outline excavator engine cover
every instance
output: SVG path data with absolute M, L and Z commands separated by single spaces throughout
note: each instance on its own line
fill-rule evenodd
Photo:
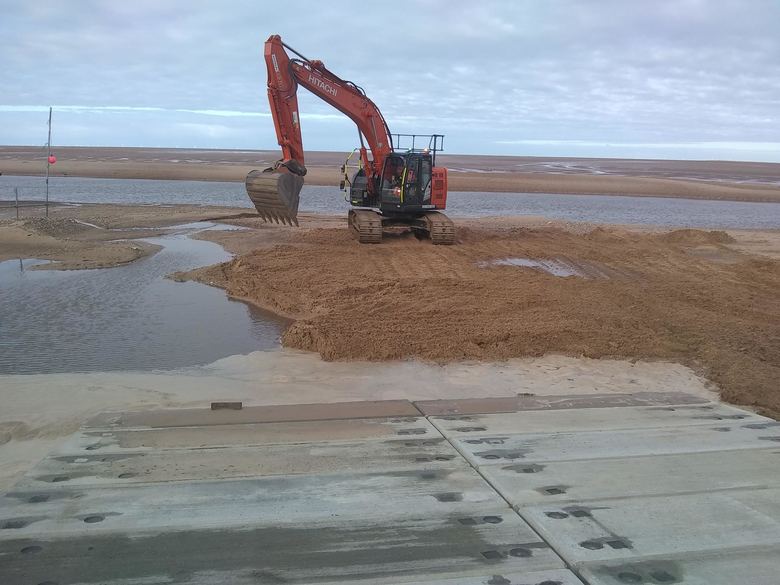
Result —
M 269 172 L 254 170 L 246 176 L 246 191 L 261 217 L 266 221 L 298 226 L 297 214 L 299 205 L 299 195 L 304 183 L 304 177 L 288 172 Z

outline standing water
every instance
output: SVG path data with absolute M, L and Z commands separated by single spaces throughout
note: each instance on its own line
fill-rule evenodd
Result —
M 780 203 L 766 203 L 621 196 L 513 193 L 453 192 L 448 195 L 447 213 L 453 217 L 531 215 L 576 222 L 609 223 L 677 227 L 771 229 L 780 229 Z M 141 204 L 185 204 L 231 206 L 253 209 L 245 190 L 243 183 L 192 181 L 123 179 L 95 179 L 68 177 L 51 178 L 51 200 L 66 202 Z M 336 187 L 306 185 L 301 194 L 300 211 L 346 215 L 349 205 Z M 0 176 L 0 199 L 13 199 L 13 187 L 19 187 L 21 199 L 43 199 L 41 178 L 32 177 Z
M 276 349 L 286 321 L 244 303 L 230 300 L 223 291 L 195 282 L 175 282 L 166 278 L 167 274 L 229 260 L 231 256 L 217 244 L 188 238 L 187 234 L 205 226 L 195 224 L 166 236 L 144 240 L 165 247 L 154 255 L 127 265 L 108 269 L 67 271 L 31 270 L 35 260 L 11 260 L 0 263 L 0 374 L 6 374 L 169 369 L 208 363 L 227 356 L 255 351 Z

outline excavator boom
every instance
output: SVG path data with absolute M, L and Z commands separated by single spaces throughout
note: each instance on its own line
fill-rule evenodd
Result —
M 390 132 L 379 109 L 356 84 L 343 80 L 327 69 L 321 61 L 307 59 L 285 44 L 278 35 L 272 35 L 265 44 L 264 55 L 268 73 L 268 95 L 277 135 L 278 142 L 282 149 L 284 161 L 294 160 L 302 166 L 305 158 L 301 134 L 297 95 L 297 90 L 300 85 L 353 120 L 361 134 L 361 145 L 364 138 L 374 159 L 369 159 L 365 147 L 361 148 L 361 158 L 364 166 L 378 172 L 386 156 L 392 152 L 393 148 Z M 290 58 L 285 48 L 294 54 L 299 58 Z

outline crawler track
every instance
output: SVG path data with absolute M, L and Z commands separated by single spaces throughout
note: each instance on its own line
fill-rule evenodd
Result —
M 356 236 L 360 243 L 373 244 L 381 243 L 382 239 L 382 222 L 381 217 L 378 213 L 368 210 L 349 210 L 349 222 L 350 228 Z
M 451 245 L 455 243 L 455 228 L 453 222 L 445 215 L 440 212 L 433 211 L 425 213 L 424 218 L 426 223 L 429 236 L 433 244 L 438 245 Z

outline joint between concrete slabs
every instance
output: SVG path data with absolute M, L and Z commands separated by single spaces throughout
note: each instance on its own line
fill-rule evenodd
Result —
M 540 540 L 546 544 L 550 549 L 560 560 L 563 565 L 585 583 L 587 583 L 575 568 L 571 566 L 562 554 L 553 546 L 551 542 L 542 535 L 536 527 L 527 521 L 505 496 L 482 471 L 469 460 L 457 445 L 449 437 L 445 435 L 440 427 L 435 422 L 432 415 L 426 415 L 425 417 L 428 421 L 440 434 L 460 455 L 468 464 L 480 477 L 508 506 L 514 513 L 518 515 L 521 519 L 537 536 Z

